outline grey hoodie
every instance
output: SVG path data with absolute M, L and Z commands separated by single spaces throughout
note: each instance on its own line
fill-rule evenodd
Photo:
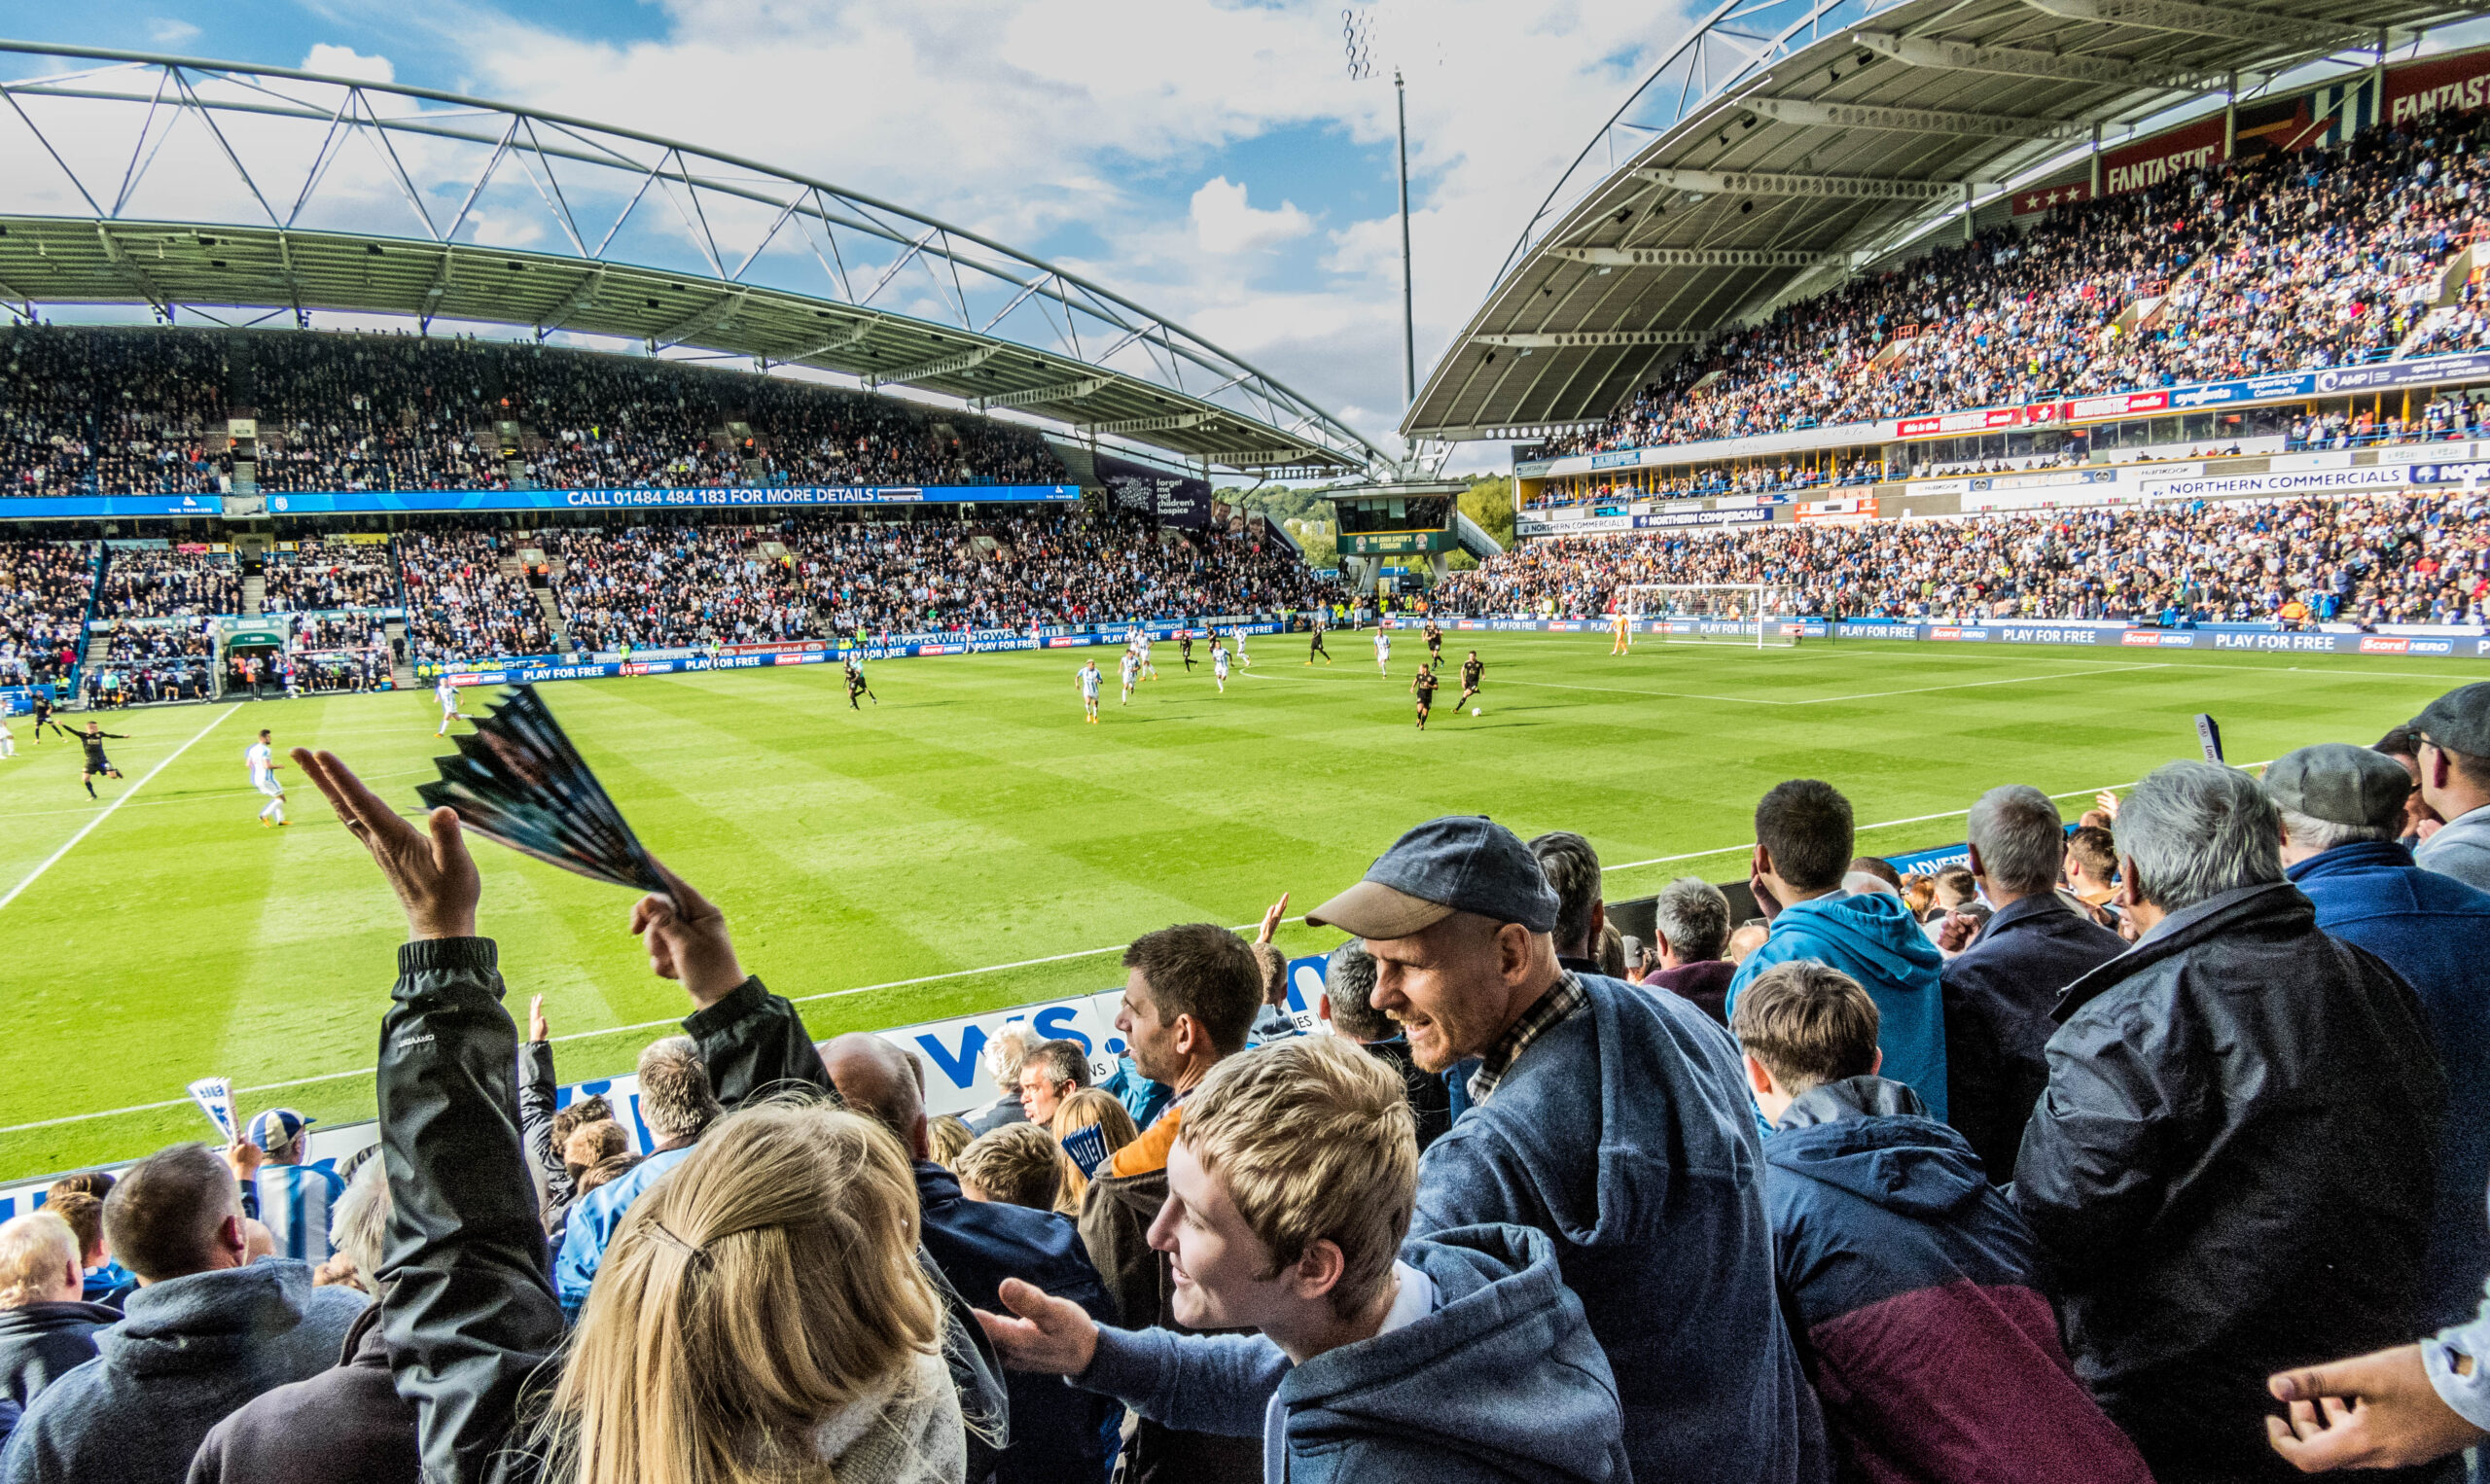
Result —
M 0 1484 L 180 1484 L 201 1440 L 220 1419 L 267 1390 L 311 1376 L 338 1362 L 345 1335 L 367 1300 L 352 1288 L 314 1288 L 307 1264 L 273 1258 L 245 1267 L 195 1274 L 143 1287 L 129 1294 L 122 1323 L 94 1331 L 99 1356 L 55 1380 L 34 1400 L 0 1459 Z
M 1274 1395 L 1281 1425 L 1266 1439 L 1264 1477 L 1298 1484 L 1480 1484 L 1490 1481 L 1582 1484 L 1630 1479 L 1615 1378 L 1574 1294 L 1561 1282 L 1552 1241 L 1534 1228 L 1481 1224 L 1407 1241 L 1400 1257 L 1436 1284 L 1438 1307 L 1406 1326 L 1322 1354 L 1295 1367 L 1273 1342 L 1260 1335 L 1178 1336 L 1164 1329 L 1100 1329 L 1096 1358 L 1076 1384 L 1117 1396 L 1147 1416 L 1179 1428 L 1238 1436 L 1265 1432 Z

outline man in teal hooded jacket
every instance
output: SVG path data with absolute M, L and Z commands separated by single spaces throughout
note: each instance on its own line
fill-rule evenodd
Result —
M 1741 991 L 1765 970 L 1784 961 L 1811 960 L 1841 971 L 1866 988 L 1878 1008 L 1884 1078 L 1908 1084 L 1938 1121 L 1946 1117 L 1947 1072 L 1940 981 L 1941 957 L 1900 898 L 1882 893 L 1846 896 L 1841 886 L 1856 844 L 1853 815 L 1848 799 L 1827 783 L 1804 779 L 1782 782 L 1761 799 L 1755 817 L 1757 842 L 1750 879 L 1758 903 L 1771 920 L 1768 939 L 1742 962 L 1727 993 L 1724 1013 L 1733 1013 Z

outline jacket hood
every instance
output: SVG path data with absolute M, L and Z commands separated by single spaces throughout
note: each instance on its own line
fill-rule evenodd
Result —
M 313 1290 L 310 1267 L 300 1261 L 271 1259 L 237 1268 L 195 1274 L 146 1286 L 129 1294 L 121 1323 L 95 1332 L 99 1354 L 107 1364 L 135 1376 L 171 1375 L 235 1368 L 256 1346 L 290 1332 L 304 1320 Z
M 1980 1198 L 1989 1186 L 1981 1164 L 1963 1137 L 1948 1126 L 1926 1116 L 1920 1099 L 1905 1085 L 1875 1077 L 1861 1077 L 1814 1088 L 1794 1102 L 1764 1144 L 1765 1161 L 1774 1168 L 1819 1181 L 1888 1210 L 1921 1219 L 1943 1216 Z
M 1857 958 L 1875 965 L 1896 984 L 1909 984 L 1922 975 L 1933 976 L 1941 967 L 1941 956 L 1900 898 L 1880 892 L 1854 896 L 1832 895 L 1786 906 L 1772 924 L 1772 936 L 1795 933 L 1817 937 Z
M 0 1341 L 18 1340 L 75 1329 L 116 1325 L 124 1318 L 120 1312 L 103 1305 L 80 1301 L 35 1303 L 0 1311 Z
M 1426 1321 L 1315 1358 L 1291 1369 L 1278 1390 L 1293 1442 L 1314 1449 L 1349 1439 L 1406 1438 L 1422 1456 L 1453 1453 L 1490 1463 L 1512 1478 L 1548 1481 L 1610 1480 L 1621 1456 L 1616 1381 L 1576 1298 L 1562 1284 L 1552 1241 L 1539 1230 L 1512 1225 L 1481 1225 L 1452 1229 L 1405 1243 L 1400 1258 L 1424 1273 L 1438 1286 L 1438 1308 Z M 1490 1398 L 1484 1406 L 1447 1409 L 1447 1396 Z
M 1122 1205 L 1139 1219 L 1146 1229 L 1165 1203 L 1168 1193 L 1165 1174 L 1163 1168 L 1128 1177 L 1102 1177 L 1093 1180 L 1092 1184 L 1104 1188 L 1107 1197 Z

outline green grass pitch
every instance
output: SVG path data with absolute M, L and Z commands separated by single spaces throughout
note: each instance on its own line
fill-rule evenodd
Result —
M 880 705 L 848 711 L 835 665 L 550 685 L 544 693 L 647 843 L 729 912 L 745 965 L 803 1006 L 815 1034 L 880 1028 L 1111 987 L 1121 978 L 1112 947 L 1173 921 L 1250 924 L 1282 889 L 1299 913 L 1346 884 L 1405 827 L 1446 811 L 1485 811 L 1522 832 L 1580 830 L 1614 866 L 1609 896 L 1639 897 L 1679 873 L 1740 876 L 1755 797 L 1791 775 L 1831 779 L 1854 800 L 1866 847 L 1893 851 L 1960 838 L 1959 812 L 1990 785 L 2022 781 L 2081 800 L 2195 750 L 2190 715 L 2214 713 L 2235 761 L 2261 761 L 2314 740 L 2370 741 L 2444 689 L 2490 675 L 2490 662 L 1860 643 L 1769 650 L 1645 642 L 1619 659 L 1602 633 L 1448 635 L 1451 661 L 1475 640 L 1488 663 L 1483 718 L 1453 713 L 1449 687 L 1426 734 L 1410 725 L 1415 638 L 1400 636 L 1389 681 L 1377 677 L 1367 635 L 1334 634 L 1334 665 L 1305 668 L 1302 638 L 1263 638 L 1224 694 L 1160 645 L 1160 678 L 1119 706 L 1110 651 L 1000 654 L 876 665 Z M 18 759 L 1 763 L 0 949 L 0 1177 L 132 1157 L 205 1128 L 182 1092 L 191 1078 L 223 1073 L 243 1092 L 244 1114 L 281 1101 L 332 1121 L 370 1116 L 376 1034 L 404 925 L 378 875 L 290 764 L 291 829 L 260 829 L 241 756 L 254 731 L 336 752 L 409 811 L 440 745 L 428 692 L 115 713 L 118 809 L 102 820 L 78 786 L 76 749 L 18 731 Z M 514 1013 L 544 993 L 557 1046 L 565 1080 L 626 1071 L 639 1046 L 687 1008 L 679 989 L 654 978 L 624 923 L 631 897 L 480 842 L 484 932 L 499 939 Z M 1101 725 L 1083 724 L 1073 671 L 1092 652 L 1109 675 Z M 1283 945 L 1310 952 L 1333 936 L 1293 924 Z

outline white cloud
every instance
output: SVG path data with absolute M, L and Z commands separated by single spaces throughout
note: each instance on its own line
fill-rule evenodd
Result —
M 1313 220 L 1291 201 L 1284 200 L 1278 209 L 1259 209 L 1249 205 L 1247 188 L 1222 175 L 1207 182 L 1191 197 L 1190 216 L 1195 240 L 1204 252 L 1216 254 L 1238 254 L 1266 249 L 1307 234 L 1313 230 Z
M 149 21 L 149 35 L 157 45 L 166 47 L 181 47 L 196 39 L 201 33 L 200 26 L 176 18 L 159 18 Z
M 371 82 L 389 83 L 394 81 L 395 69 L 387 56 L 360 54 L 348 47 L 330 44 L 317 44 L 312 47 L 302 64 L 302 70 Z

